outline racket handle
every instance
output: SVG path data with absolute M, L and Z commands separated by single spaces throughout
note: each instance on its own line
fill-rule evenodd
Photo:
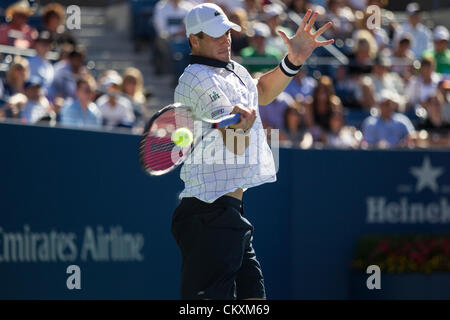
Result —
M 233 124 L 239 123 L 241 118 L 241 114 L 240 113 L 236 113 L 228 116 L 226 118 L 215 125 L 216 128 L 223 128 Z

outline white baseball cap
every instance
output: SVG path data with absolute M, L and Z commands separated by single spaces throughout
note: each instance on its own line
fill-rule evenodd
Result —
M 434 39 L 435 41 L 446 40 L 448 41 L 449 39 L 449 33 L 448 29 L 444 26 L 440 25 L 442 26 L 437 26 L 434 30 Z
M 220 7 L 211 3 L 205 3 L 193 7 L 188 13 L 186 19 L 186 34 L 188 38 L 190 34 L 196 34 L 200 32 L 203 32 L 212 37 L 217 38 L 221 36 L 230 29 L 240 32 L 242 27 L 230 21 Z

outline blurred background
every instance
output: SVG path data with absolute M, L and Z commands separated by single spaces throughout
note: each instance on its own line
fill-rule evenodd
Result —
M 279 27 L 292 36 L 308 8 L 319 11 L 316 28 L 331 20 L 334 24 L 322 37 L 335 39 L 335 45 L 317 49 L 283 93 L 267 106 L 259 106 L 260 116 L 266 129 L 278 129 L 280 140 L 278 182 L 246 191 L 247 213 L 256 228 L 255 244 L 265 272 L 269 299 L 404 299 L 450 298 L 450 254 L 449 243 L 450 217 L 450 67 L 449 26 L 450 3 L 443 0 L 424 1 L 352 0 L 217 0 L 230 19 L 244 28 L 242 33 L 232 32 L 232 59 L 244 65 L 255 78 L 276 66 L 287 52 L 276 31 Z M 140 171 L 136 153 L 139 137 L 147 120 L 163 106 L 173 102 L 173 92 L 191 54 L 182 21 L 191 7 L 204 1 L 174 0 L 23 1 L 2 0 L 0 4 L 0 162 L 0 254 L 0 298 L 124 298 L 177 299 L 180 263 L 177 247 L 170 234 L 170 219 L 182 186 L 177 171 L 159 179 L 148 178 Z M 65 266 L 79 263 L 87 285 L 76 293 L 65 288 Z M 379 264 L 383 275 L 382 290 L 368 290 L 366 267 Z M 259 199 L 273 199 L 263 204 Z

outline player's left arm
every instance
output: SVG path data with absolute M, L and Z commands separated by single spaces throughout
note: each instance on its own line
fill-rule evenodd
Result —
M 293 65 L 298 66 L 303 65 L 314 50 L 318 47 L 328 45 L 334 43 L 334 38 L 326 41 L 318 41 L 317 37 L 327 30 L 333 23 L 329 22 L 313 33 L 311 31 L 318 15 L 318 11 L 312 14 L 312 10 L 308 10 L 303 19 L 296 33 L 292 37 L 288 37 L 282 30 L 278 30 L 279 35 L 281 36 L 288 50 L 288 59 Z M 261 76 L 257 84 L 258 94 L 258 103 L 261 105 L 266 105 L 273 101 L 286 87 L 293 78 L 288 76 L 277 66 L 276 68 Z

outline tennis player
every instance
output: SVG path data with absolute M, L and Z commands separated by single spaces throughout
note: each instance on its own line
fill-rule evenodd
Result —
M 266 105 L 281 93 L 296 74 L 315 48 L 333 43 L 334 39 L 320 42 L 316 38 L 331 26 L 331 21 L 313 33 L 311 29 L 319 13 L 308 10 L 294 36 L 288 37 L 282 30 L 278 31 L 289 52 L 277 67 L 263 75 L 257 80 L 252 78 L 245 68 L 231 59 L 231 29 L 242 31 L 239 26 L 229 21 L 219 6 L 209 3 L 204 3 L 192 8 L 186 18 L 186 32 L 191 48 L 190 64 L 184 71 L 175 90 L 174 101 L 190 106 L 198 117 L 216 119 L 231 113 L 241 113 L 241 121 L 229 127 L 234 135 L 244 135 L 246 139 L 244 157 L 249 157 L 252 144 L 256 143 L 257 161 L 251 165 L 249 160 L 242 164 L 202 163 L 186 161 L 181 170 L 180 176 L 186 186 L 180 195 L 181 201 L 173 214 L 172 223 L 172 233 L 180 249 L 182 256 L 181 299 L 265 299 L 266 295 L 262 271 L 252 246 L 253 226 L 243 215 L 243 194 L 246 189 L 277 180 L 273 156 L 266 140 L 256 139 L 256 132 L 263 129 L 257 105 Z M 224 149 L 239 154 L 237 148 L 229 148 L 225 132 L 221 132 L 224 138 L 221 142 Z

